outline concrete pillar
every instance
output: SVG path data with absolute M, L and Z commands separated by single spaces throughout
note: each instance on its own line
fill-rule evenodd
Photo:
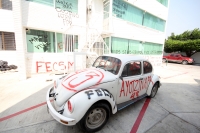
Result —
M 16 48 L 17 58 L 16 56 L 17 61 L 19 76 L 19 80 L 23 80 L 27 78 L 26 63 L 26 50 L 25 33 L 25 29 L 23 28 L 22 19 L 22 2 L 24 1 L 20 0 L 12 0 L 13 12 L 14 29 L 15 33 Z

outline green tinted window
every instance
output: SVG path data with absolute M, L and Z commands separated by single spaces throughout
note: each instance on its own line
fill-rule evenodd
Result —
M 158 2 L 167 7 L 168 7 L 168 0 L 157 0 Z
M 162 46 L 164 45 L 152 43 L 147 42 L 143 44 L 144 46 L 144 54 L 147 55 L 158 55 L 162 54 Z
M 30 30 L 26 32 L 27 46 L 27 51 L 30 52 L 36 52 L 40 53 L 49 52 L 55 52 L 55 36 L 54 32 L 43 31 L 37 30 L 31 30 L 30 28 Z
M 57 51 L 58 53 L 63 52 L 63 35 L 60 33 L 56 33 L 57 41 Z
M 54 4 L 54 0 L 27 0 L 25 1 L 30 1 L 39 3 L 51 6 L 55 5 Z
M 112 37 L 112 40 L 111 53 L 122 54 L 127 54 L 128 50 L 128 40 L 126 39 L 120 38 Z
M 138 24 L 154 29 L 158 30 L 163 32 L 165 28 L 165 21 L 159 18 L 148 13 L 146 13 L 142 10 L 121 0 L 113 0 L 113 15 L 117 17 L 118 18 L 131 22 Z
M 141 24 L 142 26 L 143 12 L 143 11 L 125 2 L 121 0 L 113 0 L 113 15 L 124 20 L 125 20 L 139 24 Z
M 79 50 L 78 49 L 78 35 L 74 35 L 74 39 L 75 49 Z
M 143 26 L 144 24 L 144 26 L 152 28 L 160 31 L 164 31 L 165 27 L 165 21 L 152 15 L 148 13 L 145 13 L 144 18 Z
M 129 40 L 129 48 L 128 53 L 131 54 L 143 54 L 143 47 L 141 43 L 140 42 L 140 41 L 133 40 Z
M 111 53 L 122 54 L 127 54 L 144 55 L 158 55 L 162 54 L 162 49 L 163 45 L 162 44 L 158 44 L 154 43 L 146 42 L 145 43 L 141 41 L 132 40 L 120 38 L 114 37 L 112 37 L 111 49 Z
M 107 46 L 104 46 L 104 52 L 105 54 L 109 54 L 109 45 L 110 47 L 109 40 L 110 38 L 108 36 L 107 38 L 103 38 L 104 41 Z

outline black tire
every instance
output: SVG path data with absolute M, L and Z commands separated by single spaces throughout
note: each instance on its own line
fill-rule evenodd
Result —
M 187 65 L 188 63 L 188 61 L 184 60 L 182 62 L 183 65 Z
M 6 69 L 5 68 L 1 68 L 1 71 L 6 71 Z
M 11 68 L 7 67 L 8 68 L 4 68 L 7 70 L 11 70 Z
M 164 63 L 167 61 L 164 57 L 162 60 L 163 64 Z
M 110 109 L 108 105 L 103 103 L 97 103 L 93 105 L 86 113 L 83 118 L 79 121 L 78 126 L 83 130 L 87 132 L 94 132 L 98 131 L 104 127 L 108 120 L 110 116 Z
M 149 97 L 151 98 L 155 97 L 155 96 L 157 93 L 159 85 L 158 83 L 159 82 L 155 83 L 151 91 L 151 93 Z

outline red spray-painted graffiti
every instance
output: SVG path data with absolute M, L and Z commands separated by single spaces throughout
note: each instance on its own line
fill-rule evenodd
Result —
M 104 77 L 104 75 L 101 71 L 97 70 L 89 70 L 85 69 L 87 70 L 77 71 L 73 74 L 62 81 L 62 86 L 66 88 L 68 90 L 70 90 L 75 92 L 78 91 L 74 88 L 79 88 L 77 87 L 85 83 L 89 82 L 94 83 L 93 87 L 97 85 L 101 82 Z M 73 84 L 74 83 L 76 84 Z
M 57 62 L 49 62 L 37 61 L 36 64 L 36 73 L 40 72 L 39 71 L 39 69 L 42 69 L 40 68 L 45 67 L 46 72 L 48 72 L 62 70 L 66 69 L 66 66 L 63 61 Z M 68 62 L 68 70 L 72 67 L 74 63 L 72 62 Z
M 122 82 L 122 86 L 120 92 L 120 96 L 118 97 L 123 97 L 121 96 L 127 97 L 127 96 L 129 97 L 130 95 L 130 99 L 133 99 L 139 96 L 139 92 L 142 90 L 147 89 L 150 83 L 152 83 L 153 85 L 152 77 L 150 76 L 147 77 L 142 80 L 137 79 L 139 80 L 123 81 Z

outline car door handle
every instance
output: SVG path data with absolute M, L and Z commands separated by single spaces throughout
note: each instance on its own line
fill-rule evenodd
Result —
M 141 80 L 143 80 L 143 78 L 138 79 Z

